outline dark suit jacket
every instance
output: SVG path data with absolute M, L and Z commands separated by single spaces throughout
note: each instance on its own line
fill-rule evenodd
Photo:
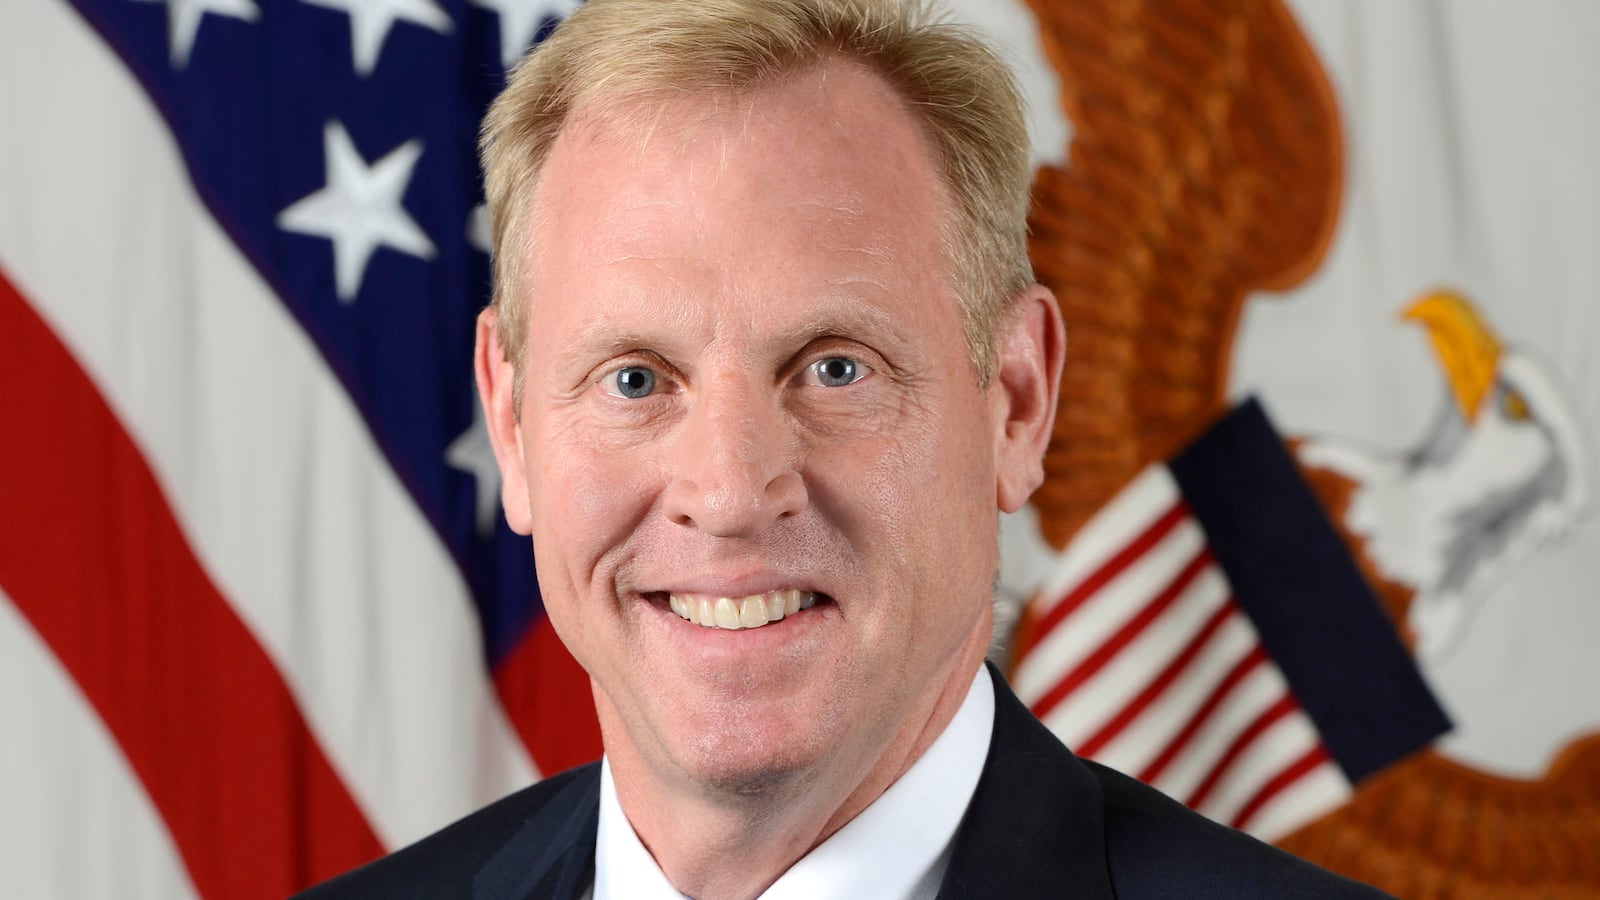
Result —
M 1233 830 L 1217 825 L 1130 777 L 1074 756 L 1017 700 L 998 673 L 991 671 L 996 693 L 995 723 L 989 754 L 973 798 L 955 838 L 953 854 L 940 891 L 940 898 L 1229 898 L 1381 898 L 1383 893 L 1338 877 Z M 496 803 L 401 851 L 302 894 L 303 898 L 472 898 L 476 900 L 577 897 L 592 881 L 600 783 L 598 764 L 590 764 L 548 779 Z

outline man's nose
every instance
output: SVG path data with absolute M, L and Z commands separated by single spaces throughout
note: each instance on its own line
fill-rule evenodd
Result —
M 778 410 L 755 390 L 742 386 L 707 391 L 689 412 L 675 450 L 674 470 L 664 498 L 664 511 L 675 523 L 700 529 L 717 536 L 742 537 L 754 536 L 779 519 L 802 511 L 809 502 L 807 487 L 792 458 L 791 441 Z

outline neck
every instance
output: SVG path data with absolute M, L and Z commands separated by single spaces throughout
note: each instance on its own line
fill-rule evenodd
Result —
M 876 753 L 838 753 L 823 765 L 758 790 L 733 792 L 659 776 L 631 742 L 608 739 L 621 724 L 601 691 L 594 691 L 619 802 L 635 832 L 675 889 L 697 900 L 743 900 L 756 897 L 799 860 L 863 811 L 915 763 L 946 728 L 966 697 L 984 648 L 980 643 L 975 654 L 964 653 L 939 691 L 920 698 L 903 720 L 906 724 Z

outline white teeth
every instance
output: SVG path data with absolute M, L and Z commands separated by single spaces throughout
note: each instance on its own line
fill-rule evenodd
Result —
M 758 595 L 748 598 L 741 603 L 739 615 L 739 626 L 745 628 L 752 628 L 767 624 L 769 619 L 764 598 Z
M 771 622 L 775 622 L 815 605 L 816 593 L 791 589 L 776 591 L 763 595 L 751 595 L 740 598 L 669 595 L 669 605 L 674 613 L 685 620 L 702 626 L 730 630 L 760 627 Z

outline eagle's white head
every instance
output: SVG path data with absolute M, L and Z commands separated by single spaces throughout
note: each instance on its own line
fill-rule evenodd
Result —
M 1405 317 L 1424 324 L 1445 373 L 1450 394 L 1424 439 L 1408 452 L 1386 453 L 1327 438 L 1306 442 L 1299 453 L 1304 463 L 1337 472 L 1357 482 L 1345 523 L 1366 541 L 1365 550 L 1385 578 L 1411 586 L 1416 592 L 1408 615 L 1423 656 L 1435 658 L 1451 651 L 1488 585 L 1527 560 L 1538 547 L 1565 535 L 1592 504 L 1592 448 L 1570 398 L 1549 366 L 1524 350 L 1508 347 L 1497 339 L 1467 301 L 1455 294 L 1437 293 L 1426 296 L 1406 310 Z

